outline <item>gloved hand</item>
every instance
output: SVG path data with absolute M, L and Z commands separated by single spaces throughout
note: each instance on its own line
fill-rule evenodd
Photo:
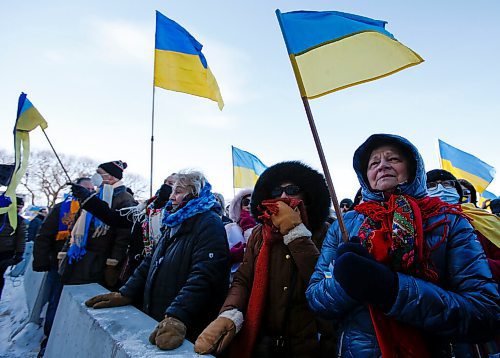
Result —
M 21 252 L 16 252 L 13 257 L 13 263 L 11 264 L 15 265 L 22 261 L 23 259 L 23 253 Z
M 89 299 L 85 303 L 86 307 L 91 307 L 95 309 L 124 306 L 132 303 L 132 299 L 128 297 L 122 295 L 118 292 L 110 292 L 110 293 L 98 295 Z
M 279 230 L 282 235 L 286 235 L 291 230 L 297 226 L 302 223 L 300 212 L 298 208 L 293 209 L 288 205 L 281 201 L 279 201 L 276 203 L 279 209 L 278 213 L 271 215 L 271 219 L 274 226 Z
M 246 246 L 246 243 L 242 242 L 238 242 L 237 244 L 233 246 L 230 250 L 230 254 L 231 264 L 242 262 Z
M 91 195 L 91 191 L 90 191 L 86 188 L 78 184 L 72 183 L 71 182 L 71 187 L 72 195 L 78 199 L 82 201 L 86 199 Z
M 156 344 L 160 349 L 165 350 L 171 350 L 177 348 L 182 345 L 186 334 L 186 327 L 184 323 L 174 317 L 165 316 L 165 318 L 159 323 L 149 337 L 150 344 Z
M 398 276 L 385 265 L 374 260 L 367 250 L 359 244 L 347 243 L 340 246 L 338 250 L 334 268 L 334 274 L 335 278 L 350 297 L 358 301 L 381 306 L 383 310 L 388 310 L 394 304 L 398 290 Z
M 104 273 L 104 280 L 108 288 L 113 288 L 117 283 L 120 272 L 117 266 L 106 265 Z
M 158 197 L 161 201 L 166 202 L 168 201 L 170 196 L 172 192 L 172 187 L 167 184 L 162 184 L 162 185 L 158 191 Z
M 206 327 L 196 340 L 194 347 L 195 352 L 199 354 L 206 354 L 214 352 L 215 354 L 219 354 L 227 347 L 234 337 L 236 333 L 236 328 L 234 322 L 230 319 L 225 317 L 219 316 Z

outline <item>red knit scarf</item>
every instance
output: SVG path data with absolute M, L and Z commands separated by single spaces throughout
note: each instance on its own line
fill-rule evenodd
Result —
M 362 243 L 374 257 L 378 261 L 387 264 L 393 271 L 401 272 L 436 283 L 438 276 L 430 259 L 430 251 L 436 248 L 446 240 L 447 230 L 443 230 L 443 236 L 438 245 L 432 248 L 427 247 L 425 240 L 424 233 L 448 222 L 445 216 L 440 220 L 424 230 L 423 222 L 432 217 L 445 213 L 449 213 L 462 215 L 460 205 L 452 205 L 445 203 L 438 198 L 426 197 L 422 199 L 418 199 L 405 195 L 392 195 L 386 203 L 371 201 L 358 205 L 355 210 L 367 217 L 361 226 L 358 233 Z M 388 317 L 379 309 L 369 306 L 370 313 L 380 349 L 384 358 L 409 357 L 417 357 L 421 358 L 430 357 L 421 333 L 415 328 L 407 325 Z
M 254 276 L 244 322 L 242 329 L 232 344 L 230 356 L 236 358 L 242 358 L 251 357 L 252 351 L 257 339 L 265 307 L 265 303 L 269 281 L 269 261 L 272 245 L 283 240 L 282 236 L 272 223 L 271 216 L 279 212 L 277 202 L 281 201 L 293 208 L 299 207 L 303 223 L 307 225 L 307 218 L 304 206 L 301 200 L 286 198 L 280 198 L 263 201 L 259 208 L 262 214 L 259 218 L 262 222 L 262 233 L 263 243 L 257 258 L 254 270 Z

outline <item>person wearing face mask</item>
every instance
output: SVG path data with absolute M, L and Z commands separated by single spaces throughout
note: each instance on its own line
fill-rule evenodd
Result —
M 162 233 L 159 243 L 155 246 L 153 254 L 146 257 L 127 282 L 116 292 L 95 296 L 84 303 L 89 307 L 99 308 L 123 306 L 143 300 L 142 311 L 159 322 L 149 337 L 150 342 L 165 350 L 170 350 L 179 347 L 185 339 L 194 340 L 204 327 L 215 317 L 227 291 L 229 275 L 229 251 L 224 227 L 214 208 L 218 205 L 211 191 L 211 186 L 202 173 L 193 170 L 176 174 L 174 187 L 167 206 L 168 210 L 163 218 Z
M 431 197 L 437 197 L 446 203 L 451 204 L 459 204 L 463 195 L 463 191 L 461 186 L 454 175 L 445 170 L 438 169 L 434 169 L 427 172 L 427 178 L 426 182 L 428 194 Z
M 338 222 L 331 225 L 306 294 L 310 306 L 318 315 L 339 321 L 338 357 L 434 357 L 469 356 L 471 346 L 458 345 L 457 342 L 476 342 L 489 339 L 489 335 L 500 325 L 500 312 L 498 288 L 492 279 L 491 271 L 472 227 L 463 215 L 459 205 L 449 204 L 428 195 L 424 162 L 416 147 L 405 138 L 390 134 L 373 134 L 354 153 L 353 166 L 362 190 L 362 202 L 343 216 L 349 237 L 345 243 Z M 458 203 L 459 196 L 453 185 L 438 188 L 450 189 Z
M 251 215 L 250 210 L 251 195 L 254 189 L 242 189 L 233 199 L 229 207 L 229 218 L 234 221 L 226 225 L 225 226 L 227 236 L 231 254 L 231 275 L 230 279 L 231 283 L 234 274 L 242 262 L 244 251 L 246 247 L 248 239 L 253 229 L 257 223 Z
M 131 236 L 129 229 L 107 225 L 87 210 L 82 209 L 71 232 L 71 237 L 67 251 L 57 256 L 62 260 L 60 271 L 63 284 L 69 284 L 99 283 L 109 289 L 116 289 L 119 282 L 120 271 L 126 258 Z M 96 196 L 107 204 L 111 209 L 115 210 L 136 205 L 137 203 L 122 183 L 123 173 L 128 164 L 118 160 L 100 164 L 91 179 L 92 183 L 97 187 Z M 89 197 L 81 202 L 84 206 Z

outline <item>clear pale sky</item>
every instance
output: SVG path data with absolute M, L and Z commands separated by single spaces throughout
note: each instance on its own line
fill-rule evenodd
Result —
M 226 106 L 221 113 L 214 101 L 156 88 L 154 187 L 158 187 L 166 176 L 183 168 L 198 169 L 205 173 L 215 189 L 232 198 L 231 144 L 253 153 L 268 166 L 283 160 L 301 160 L 320 170 L 320 165 L 274 10 L 337 10 L 388 21 L 386 28 L 400 41 L 421 55 L 426 62 L 386 78 L 341 91 L 310 102 L 339 199 L 353 196 L 358 186 L 352 167 L 352 152 L 372 133 L 395 133 L 408 138 L 420 149 L 428 170 L 438 168 L 437 138 L 476 156 L 500 170 L 498 133 L 500 128 L 500 28 L 498 24 L 500 2 L 496 0 L 458 1 L 291 1 L 130 1 L 12 1 L 0 0 L 0 148 L 12 150 L 12 133 L 19 94 L 23 90 L 49 123 L 47 133 L 59 153 L 89 157 L 100 162 L 121 159 L 129 164 L 128 172 L 142 175 L 149 181 L 155 9 L 181 24 L 204 45 L 203 51 L 220 87 Z M 31 136 L 33 149 L 51 149 L 38 128 Z M 495 179 L 487 190 L 500 194 L 500 179 Z

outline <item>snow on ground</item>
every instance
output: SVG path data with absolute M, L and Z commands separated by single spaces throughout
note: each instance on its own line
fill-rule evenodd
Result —
M 12 278 L 6 272 L 5 279 L 5 284 L 0 301 L 0 358 L 11 358 L 24 357 L 29 358 L 37 356 L 39 349 L 39 344 L 43 337 L 43 327 L 33 323 L 27 323 L 28 317 L 28 311 L 23 281 L 23 276 Z

